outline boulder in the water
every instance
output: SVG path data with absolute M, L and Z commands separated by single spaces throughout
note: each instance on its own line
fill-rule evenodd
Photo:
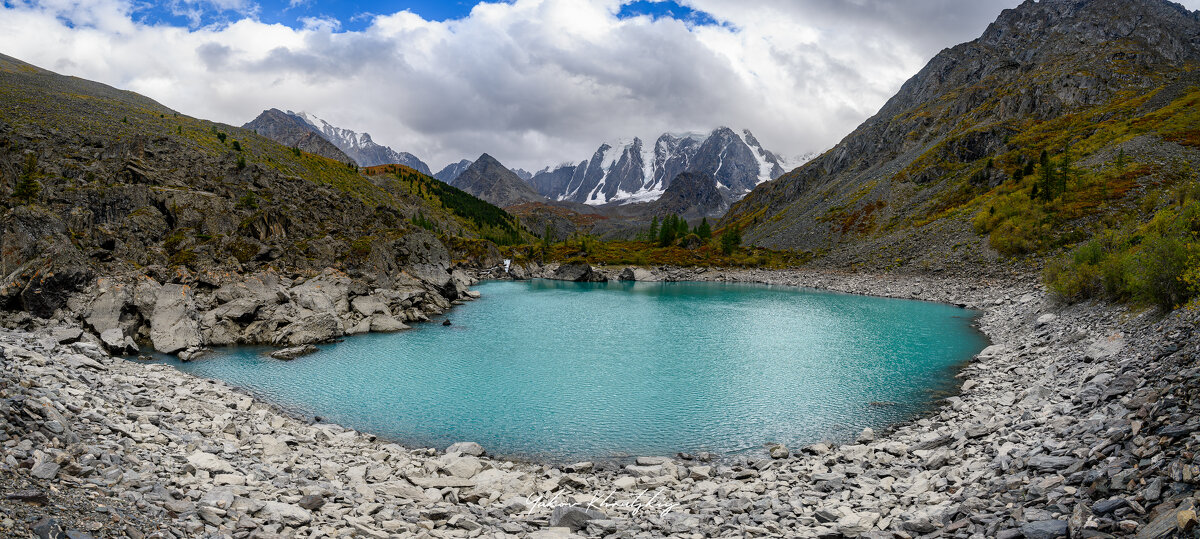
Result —
M 307 355 L 314 353 L 318 350 L 316 346 L 309 344 L 299 346 L 280 349 L 270 354 L 272 358 L 288 361 Z

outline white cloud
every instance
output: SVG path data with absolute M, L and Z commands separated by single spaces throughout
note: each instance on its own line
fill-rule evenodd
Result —
M 335 20 L 312 19 L 298 29 L 258 22 L 252 17 L 218 27 L 183 28 L 142 24 L 132 19 L 130 3 L 123 0 L 47 0 L 36 4 L 8 3 L 0 10 L 0 52 L 50 69 L 140 92 L 188 114 L 240 125 L 270 107 L 310 111 L 342 127 L 370 132 L 376 141 L 422 157 L 435 167 L 488 152 L 510 165 L 528 169 L 589 156 L 601 141 L 635 135 L 651 137 L 665 131 L 707 130 L 720 125 L 751 128 L 767 147 L 788 155 L 822 150 L 833 144 L 871 114 L 938 50 L 976 37 L 999 12 L 1019 0 L 917 0 L 903 3 L 880 0 L 692 0 L 683 2 L 728 24 L 703 27 L 667 18 L 617 18 L 621 0 L 526 0 L 478 5 L 464 20 L 429 22 L 408 11 L 374 17 L 364 31 L 342 32 Z M 245 0 L 216 0 L 210 3 L 238 11 L 257 8 Z

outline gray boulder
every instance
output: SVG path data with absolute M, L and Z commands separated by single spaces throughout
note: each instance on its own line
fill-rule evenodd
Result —
M 380 296 L 372 295 L 370 296 L 359 296 L 354 298 L 351 302 L 352 308 L 361 315 L 369 317 L 376 314 L 390 314 L 387 303 Z
M 586 526 L 588 521 L 607 518 L 605 514 L 595 510 L 574 506 L 558 506 L 553 509 L 550 519 L 550 527 L 565 527 L 570 528 L 573 533 L 581 530 Z
M 133 355 L 138 353 L 139 349 L 131 337 L 126 337 L 120 328 L 111 328 L 100 333 L 100 340 L 108 351 L 113 354 L 122 356 L 127 355 Z
M 1068 534 L 1068 522 L 1065 520 L 1046 520 L 1044 521 L 1031 522 L 1021 526 L 1020 531 L 1026 539 L 1054 539 L 1060 537 L 1066 537 Z
M 150 318 L 151 326 L 150 338 L 155 349 L 160 352 L 171 354 L 190 347 L 200 346 L 201 340 L 192 289 L 188 286 L 177 284 L 169 284 L 161 287 L 156 293 L 153 313 Z
M 577 282 L 606 282 L 608 279 L 604 274 L 597 271 L 586 262 L 579 261 L 575 262 L 569 262 L 556 268 L 553 274 L 553 278 L 559 280 Z
M 485 452 L 484 448 L 479 444 L 475 442 L 459 442 L 454 444 L 453 444 L 446 449 L 446 453 L 459 453 L 463 455 L 475 456 L 476 457 L 483 456 Z
M 370 331 L 375 332 L 393 332 L 410 328 L 392 316 L 387 314 L 378 314 L 370 318 Z
M 309 344 L 281 349 L 271 353 L 269 357 L 282 360 L 291 360 L 314 353 L 318 351 L 316 347 L 310 344 Z
M 305 309 L 317 312 L 328 312 L 345 313 L 349 311 L 350 303 L 348 298 L 350 283 L 350 278 L 334 270 L 326 270 L 324 273 L 290 289 L 290 293 L 295 303 Z
M 108 330 L 120 327 L 122 313 L 132 301 L 132 294 L 128 287 L 115 283 L 104 283 L 108 285 L 92 304 L 85 318 L 85 323 L 98 333 L 102 333 Z
M 298 320 L 294 321 L 281 331 L 273 341 L 277 344 L 284 344 L 295 346 L 325 342 L 344 335 L 344 325 L 341 319 L 335 314 L 331 312 L 322 312 L 311 314 Z

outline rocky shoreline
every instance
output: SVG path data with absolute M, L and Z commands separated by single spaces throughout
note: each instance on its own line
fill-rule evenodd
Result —
M 935 413 L 881 434 L 865 431 L 856 443 L 773 449 L 760 458 L 708 463 L 702 456 L 646 456 L 625 467 L 585 462 L 562 467 L 491 459 L 472 443 L 453 446 L 446 452 L 403 447 L 333 425 L 304 423 L 219 382 L 194 378 L 167 367 L 115 359 L 96 342 L 60 343 L 62 326 L 0 333 L 0 490 L 0 535 L 19 537 L 148 537 L 561 537 L 572 536 L 1019 537 L 1190 536 L 1196 532 L 1195 489 L 1200 481 L 1200 369 L 1197 365 L 1196 312 L 1181 310 L 1164 317 L 1094 304 L 1061 307 L 1048 300 L 1034 280 L 888 276 L 790 271 L 669 269 L 644 272 L 641 280 L 747 281 L 952 303 L 984 312 L 978 324 L 994 343 L 962 371 L 963 389 Z

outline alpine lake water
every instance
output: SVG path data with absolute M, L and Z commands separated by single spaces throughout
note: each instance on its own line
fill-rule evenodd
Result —
M 720 283 L 577 283 L 537 280 L 524 282 L 485 282 L 476 287 L 483 297 L 450 310 L 451 326 L 440 325 L 441 318 L 399 333 L 354 336 L 293 361 L 271 359 L 268 347 L 226 347 L 188 364 L 164 358 L 182 371 L 236 385 L 293 413 L 317 417 L 414 447 L 445 447 L 456 441 L 476 441 L 491 453 L 512 458 L 561 462 L 708 451 L 719 456 L 762 455 L 764 444 L 778 442 L 792 447 L 824 440 L 848 440 L 867 426 L 877 430 L 925 413 L 939 397 L 955 391 L 957 370 L 988 343 L 972 325 L 977 313 L 949 305 L 831 293 L 779 286 Z

